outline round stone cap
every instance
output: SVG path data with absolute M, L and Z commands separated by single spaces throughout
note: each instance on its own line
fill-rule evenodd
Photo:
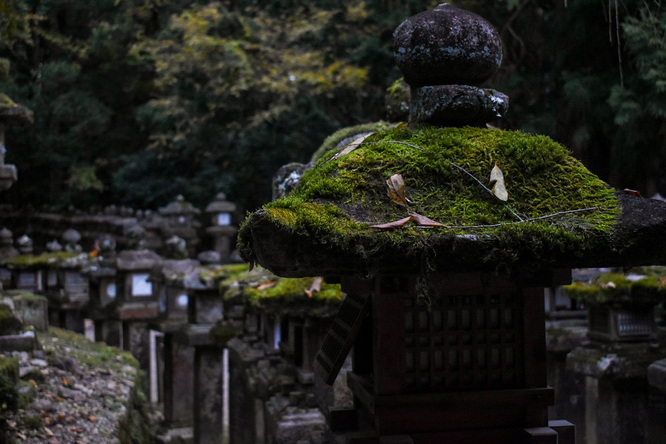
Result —
M 431 10 L 418 14 L 404 21 L 393 33 L 393 54 L 406 82 L 412 87 L 452 84 L 479 85 L 496 72 L 502 62 L 502 45 L 500 35 L 491 24 L 481 17 L 471 12 L 444 3 Z
M 61 236 L 61 239 L 64 243 L 69 244 L 75 244 L 79 242 L 81 238 L 81 237 L 80 233 L 76 230 L 71 228 L 64 231 Z
M 207 250 L 198 254 L 197 258 L 201 264 L 206 265 L 212 265 L 221 263 L 221 258 L 220 254 L 216 251 L 211 250 Z
M 11 245 L 13 241 L 12 240 L 13 233 L 5 227 L 3 227 L 0 231 L 0 245 Z

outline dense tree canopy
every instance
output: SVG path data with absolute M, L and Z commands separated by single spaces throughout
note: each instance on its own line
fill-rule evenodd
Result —
M 390 55 L 391 32 L 404 18 L 440 3 L 422 0 L 311 1 L 275 0 L 201 1 L 187 0 L 0 0 L 0 91 L 36 112 L 34 128 L 9 128 L 7 161 L 19 167 L 19 182 L 0 196 L 0 201 L 24 204 L 86 207 L 113 203 L 153 209 L 181 194 L 201 208 L 221 190 L 249 211 L 270 199 L 270 177 L 280 165 L 293 161 L 306 161 L 326 136 L 340 127 L 384 119 L 384 92 L 400 75 Z M 661 190 L 666 146 L 664 137 L 666 112 L 666 12 L 659 1 L 616 0 L 461 0 L 453 3 L 481 14 L 499 29 L 506 47 L 503 68 L 488 84 L 510 95 L 511 107 L 502 127 L 546 134 L 565 144 L 598 175 L 615 186 L 637 189 L 648 195 Z

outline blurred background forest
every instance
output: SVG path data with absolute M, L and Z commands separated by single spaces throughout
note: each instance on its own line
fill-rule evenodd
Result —
M 326 136 L 341 127 L 385 119 L 385 90 L 401 76 L 390 55 L 391 33 L 406 17 L 435 6 L 438 1 L 412 0 L 244 0 L 215 2 L 186 0 L 0 0 L 0 91 L 36 113 L 32 128 L 8 128 L 6 162 L 18 166 L 19 182 L 0 195 L 0 202 L 17 206 L 79 208 L 112 204 L 155 209 L 180 194 L 202 209 L 221 190 L 244 210 L 253 210 L 270 199 L 270 178 L 279 166 L 292 161 L 306 162 Z M 501 71 L 486 85 L 509 94 L 511 102 L 507 117 L 499 127 L 549 135 L 569 148 L 590 169 L 615 187 L 637 189 L 647 196 L 662 192 L 666 151 L 666 6 L 655 0 L 462 0 L 449 3 L 474 11 L 493 23 L 502 35 L 505 55 Z

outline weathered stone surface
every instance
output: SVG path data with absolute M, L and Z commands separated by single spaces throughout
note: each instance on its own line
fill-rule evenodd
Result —
M 290 163 L 279 168 L 273 177 L 272 182 L 272 197 L 274 200 L 287 196 L 297 185 L 305 171 L 312 167 L 313 163 L 304 164 L 298 163 Z
M 411 121 L 431 124 L 437 126 L 449 126 L 482 125 L 487 122 L 504 116 L 509 107 L 509 99 L 507 95 L 492 89 L 486 89 L 465 85 L 439 85 L 437 86 L 425 86 L 418 88 L 412 88 L 411 111 L 410 117 Z
M 412 87 L 428 85 L 463 84 L 478 85 L 490 77 L 499 67 L 502 60 L 502 46 L 499 34 L 487 21 L 475 14 L 444 3 L 432 10 L 415 15 L 401 24 L 394 32 L 393 55 L 406 81 Z
M 653 362 L 648 368 L 647 374 L 648 382 L 651 386 L 657 389 L 666 394 L 666 358 L 658 361 Z
M 125 250 L 118 253 L 117 261 L 116 265 L 118 270 L 127 270 L 150 269 L 161 261 L 161 257 L 151 250 Z

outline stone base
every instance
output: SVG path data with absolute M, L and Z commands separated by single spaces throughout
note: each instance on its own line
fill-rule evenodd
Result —
M 16 335 L 6 335 L 0 336 L 0 352 L 7 351 L 31 351 L 39 348 L 39 344 L 33 330 Z
M 161 444 L 193 444 L 194 442 L 193 431 L 191 427 L 183 427 L 185 428 L 170 429 L 165 433 L 156 437 L 155 439 L 156 443 Z
M 458 126 L 475 125 L 479 126 L 502 117 L 507 112 L 509 100 L 507 95 L 492 89 L 485 89 L 473 86 L 463 85 L 439 85 L 435 86 L 425 86 L 411 89 L 411 97 L 410 123 L 426 123 L 438 126 Z
M 575 426 L 567 421 L 550 421 L 547 427 L 539 427 L 519 429 L 491 429 L 460 432 L 459 431 L 410 434 L 380 436 L 373 432 L 351 433 L 346 435 L 342 441 L 346 444 L 425 444 L 436 443 L 459 444 L 479 443 L 508 444 L 575 444 Z

